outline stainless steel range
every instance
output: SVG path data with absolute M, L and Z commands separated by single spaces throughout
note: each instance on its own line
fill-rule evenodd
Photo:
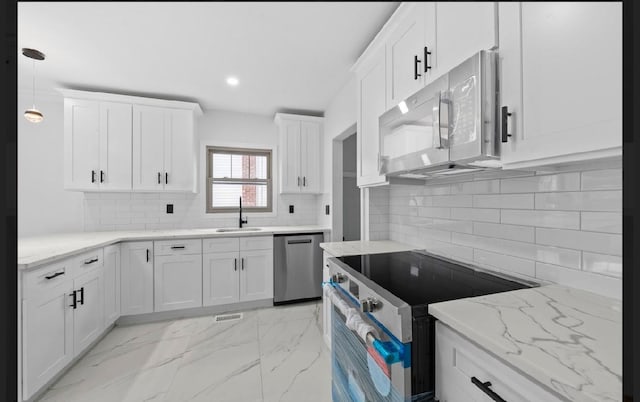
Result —
M 329 259 L 331 279 L 324 287 L 332 303 L 332 394 L 334 402 L 387 401 L 431 401 L 435 394 L 435 318 L 428 314 L 428 305 L 432 303 L 536 286 L 538 284 L 494 273 L 421 251 L 350 256 Z

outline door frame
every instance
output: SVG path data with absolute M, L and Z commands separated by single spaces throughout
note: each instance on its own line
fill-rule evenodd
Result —
M 333 207 L 333 212 L 331 215 L 332 222 L 331 226 L 332 228 L 331 237 L 334 242 L 342 241 L 344 231 L 343 230 L 343 141 L 352 135 L 356 133 L 356 142 L 360 142 L 357 133 L 357 126 L 354 122 L 353 124 L 332 139 L 332 167 L 331 171 L 332 175 L 332 198 L 331 203 Z M 362 190 L 361 193 L 361 206 L 360 210 L 361 216 L 361 228 L 362 226 Z

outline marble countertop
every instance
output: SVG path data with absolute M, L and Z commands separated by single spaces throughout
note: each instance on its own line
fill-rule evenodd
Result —
M 374 254 L 415 250 L 416 247 L 393 241 L 387 240 L 381 240 L 379 241 L 354 241 L 330 242 L 320 243 L 320 247 L 330 254 L 335 257 L 364 254 Z
M 558 285 L 533 288 L 431 304 L 428 312 L 444 323 L 524 373 L 570 400 L 591 401 L 622 401 L 622 307 L 620 301 L 589 292 Z
M 278 234 L 322 232 L 331 230 L 329 228 L 309 225 L 310 226 L 281 226 L 261 227 L 262 230 L 253 232 L 242 232 L 220 233 L 216 232 L 217 228 L 160 230 L 87 232 L 75 233 L 67 233 L 52 235 L 22 238 L 18 239 L 18 269 L 28 269 L 86 251 L 98 247 L 102 247 L 122 241 L 132 241 L 195 238 L 258 236 Z

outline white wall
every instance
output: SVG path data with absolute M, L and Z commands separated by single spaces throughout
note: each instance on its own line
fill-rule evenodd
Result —
M 248 219 L 248 226 L 293 225 L 316 224 L 318 216 L 318 195 L 278 195 L 278 131 L 272 117 L 228 111 L 208 110 L 198 119 L 197 126 L 199 141 L 199 194 L 153 193 L 135 193 L 111 194 L 87 193 L 85 197 L 85 231 L 156 229 L 226 227 L 234 227 L 238 225 L 238 213 L 210 214 L 205 212 L 206 198 L 205 174 L 206 164 L 206 146 L 210 145 L 272 149 L 272 167 L 274 202 L 274 211 L 270 213 L 242 213 Z M 167 214 L 165 206 L 170 203 L 174 205 L 174 214 Z M 290 214 L 288 210 L 289 205 L 294 205 L 294 213 Z
M 389 223 L 390 239 L 410 244 L 422 249 L 503 272 L 584 289 L 620 299 L 622 295 L 622 169 L 618 167 L 612 169 L 592 170 L 550 174 L 499 172 L 492 178 L 468 178 L 455 183 L 414 186 L 406 185 L 391 185 L 389 192 Z M 509 177 L 518 173 L 523 177 Z
M 332 227 L 332 237 L 334 241 L 342 240 L 342 231 L 337 228 L 336 222 L 340 222 L 342 218 L 341 211 L 341 199 L 337 203 L 333 196 L 334 192 L 341 191 L 342 183 L 337 182 L 338 177 L 333 177 L 336 172 L 341 182 L 341 169 L 342 159 L 341 155 L 334 155 L 334 140 L 341 135 L 350 134 L 344 132 L 356 123 L 357 113 L 356 80 L 353 74 L 349 80 L 336 95 L 332 100 L 325 111 L 324 132 L 322 150 L 323 154 L 322 165 L 324 185 L 324 193 L 320 199 L 321 210 L 318 219 L 319 224 Z M 324 214 L 324 205 L 330 205 L 331 213 L 328 217 Z
M 28 122 L 22 115 L 22 111 L 32 107 L 32 91 L 18 91 L 18 162 L 18 237 L 64 232 L 77 232 L 83 230 L 83 197 L 81 193 L 64 191 L 63 186 L 63 153 L 64 117 L 63 100 L 60 94 L 36 93 L 36 106 L 44 115 L 44 120 L 37 124 Z

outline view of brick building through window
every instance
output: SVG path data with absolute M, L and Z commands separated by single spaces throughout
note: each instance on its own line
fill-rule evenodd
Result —
M 250 155 L 242 155 L 242 177 L 247 178 L 256 178 L 256 156 Z M 256 185 L 242 185 L 242 196 L 243 204 L 247 206 L 256 206 Z

